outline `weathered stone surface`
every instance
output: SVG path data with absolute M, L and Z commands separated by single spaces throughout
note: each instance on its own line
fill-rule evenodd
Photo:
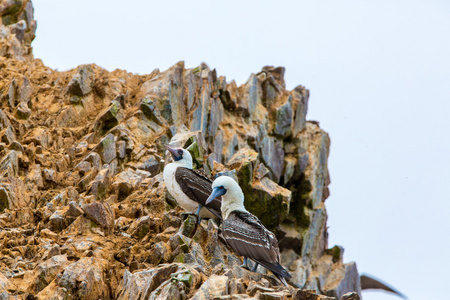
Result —
M 137 168 L 151 173 L 152 176 L 156 176 L 161 170 L 161 164 L 159 160 L 154 156 L 152 155 L 148 155 L 150 156 L 145 156 L 141 158 L 141 162 L 136 165 Z
M 258 216 L 265 226 L 273 229 L 288 216 L 291 197 L 291 192 L 275 183 L 275 182 L 266 177 L 264 177 L 267 173 L 258 161 L 259 154 L 255 151 L 251 149 L 240 149 L 226 165 L 230 168 L 236 169 L 240 185 L 243 190 L 245 197 L 245 205 L 251 212 Z M 256 179 L 261 178 L 261 180 Z
M 110 106 L 102 111 L 98 116 L 93 125 L 93 129 L 92 129 L 94 132 L 105 133 L 107 132 L 119 123 L 118 117 L 119 105 L 118 103 L 113 102 Z
M 31 114 L 31 110 L 25 102 L 20 102 L 17 107 L 16 110 L 16 117 L 19 119 L 27 119 L 29 118 Z
M 71 263 L 67 260 L 67 255 L 56 255 L 44 261 L 37 266 L 35 271 L 31 280 L 31 284 L 28 288 L 35 293 L 37 293 L 44 289 L 62 270 Z
M 351 293 L 347 293 L 341 296 L 340 300 L 359 300 L 361 299 L 357 292 L 349 292 Z
M 293 298 L 295 300 L 338 300 L 334 297 L 330 297 L 316 294 L 314 291 L 304 290 L 297 290 Z
M 146 82 L 142 85 L 140 94 L 153 100 L 164 119 L 171 123 L 173 123 L 179 126 L 185 122 L 185 105 L 183 99 L 184 95 L 183 80 L 182 76 L 184 68 L 184 62 L 179 62 L 171 68 L 157 77 Z
M 133 274 L 126 270 L 124 274 L 123 278 L 117 290 L 116 297 L 120 300 L 131 299 L 129 300 L 140 299 L 146 299 L 153 292 L 164 282 L 171 278 L 171 274 L 175 273 L 181 267 L 177 264 L 170 264 L 153 269 L 137 272 Z
M 356 292 L 359 296 L 361 293 L 361 288 L 359 278 L 359 274 L 355 263 L 353 262 L 347 264 L 341 265 L 333 269 L 326 279 L 326 283 L 324 287 L 323 286 L 323 291 L 326 295 L 335 297 L 339 299 L 343 295 L 350 292 Z
M 119 200 L 121 200 L 125 198 L 129 195 L 136 189 L 138 188 L 143 179 L 141 176 L 140 176 L 135 172 L 130 169 L 129 169 L 120 173 L 114 178 L 114 182 L 112 186 L 113 190 L 117 191 Z
M 94 78 L 94 73 L 92 67 L 89 65 L 85 65 L 80 67 L 78 73 L 75 74 L 70 81 L 67 87 L 68 92 L 73 95 L 80 96 L 84 96 L 92 91 L 92 82 Z
M 111 184 L 111 179 L 112 173 L 110 169 L 106 168 L 97 173 L 97 174 L 93 181 L 90 184 L 91 194 L 94 195 L 97 200 L 104 198 L 105 194 L 107 193 L 109 188 Z
M 105 137 L 101 140 L 96 149 L 98 149 L 100 155 L 104 163 L 109 164 L 115 157 L 116 159 L 116 146 L 115 139 L 114 135 L 111 133 Z
M 0 164 L 0 176 L 5 177 L 3 176 L 14 177 L 18 176 L 19 169 L 18 162 L 18 156 L 16 151 L 12 150 L 11 150 L 7 152 L 7 154 L 1 159 Z
M 13 127 L 10 125 L 6 127 L 0 132 L 0 134 L 2 142 L 6 143 L 8 145 L 12 143 L 16 140 L 16 138 Z
M 85 299 L 110 299 L 110 292 L 107 283 L 109 264 L 107 260 L 93 257 L 85 257 L 67 266 L 58 282 L 58 286 L 65 288 L 70 294 L 74 295 L 74 298 Z
M 275 107 L 271 109 L 273 109 L 274 121 L 275 125 L 274 130 L 275 135 L 279 136 L 283 138 L 286 138 L 292 135 L 293 129 L 293 120 L 292 101 L 292 97 L 288 96 L 280 103 Z
M 228 281 L 228 277 L 223 275 L 211 275 L 209 279 L 202 284 L 198 290 L 191 299 L 194 300 L 203 300 L 212 299 L 226 294 L 227 283 Z
M 0 296 L 1 298 L 8 299 L 8 291 L 15 290 L 16 288 L 12 282 L 2 273 L 0 273 Z
M 21 180 L 14 177 L 10 177 L 6 178 L 0 179 L 0 211 L 3 211 L 5 208 L 10 209 L 17 209 L 30 206 L 30 199 L 29 195 L 26 191 L 24 183 Z
M 109 204 L 107 203 L 94 202 L 94 203 L 84 205 L 82 208 L 87 217 L 108 231 L 112 229 L 114 225 L 114 213 L 111 208 Z

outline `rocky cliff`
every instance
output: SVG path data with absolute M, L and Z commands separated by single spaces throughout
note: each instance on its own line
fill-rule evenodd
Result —
M 95 65 L 85 65 L 66 72 L 57 72 L 45 66 L 41 60 L 33 58 L 31 45 L 36 29 L 31 2 L 26 0 L 1 0 L 0 5 L 0 106 L 0 294 L 3 299 L 189 299 L 358 299 L 361 290 L 356 263 L 343 264 L 343 248 L 336 246 L 329 249 L 327 241 L 327 215 L 324 202 L 328 196 L 329 175 L 327 165 L 330 142 L 328 135 L 314 122 L 306 121 L 309 91 L 301 85 L 289 92 L 285 87 L 284 68 L 265 67 L 239 87 L 234 81 L 228 82 L 205 64 L 193 69 L 186 69 L 182 61 L 162 73 L 158 68 L 147 75 L 138 75 L 119 70 L 109 72 Z M 244 190 L 246 207 L 277 235 L 282 253 L 282 264 L 293 274 L 292 283 L 303 289 L 280 287 L 272 275 L 261 268 L 255 273 L 240 268 L 241 260 L 221 242 L 219 224 L 209 219 L 195 229 L 192 218 L 182 219 L 181 210 L 165 188 L 161 172 L 168 158 L 162 145 L 169 144 L 189 148 L 195 159 L 195 165 L 213 176 L 218 172 L 231 171 Z

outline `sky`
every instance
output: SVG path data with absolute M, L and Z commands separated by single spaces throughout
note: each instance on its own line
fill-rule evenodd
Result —
M 393 286 L 412 299 L 443 298 L 447 293 L 450 264 L 450 203 L 447 188 L 450 177 L 450 2 L 442 0 L 386 0 L 370 1 L 332 0 L 296 1 L 178 1 L 34 0 L 35 18 L 38 23 L 36 39 L 33 43 L 34 55 L 48 66 L 62 71 L 74 68 L 81 64 L 94 63 L 111 71 L 117 68 L 145 75 L 157 68 L 163 71 L 182 59 L 189 68 L 205 62 L 222 75 L 241 84 L 265 65 L 284 66 L 287 88 L 292 89 L 299 84 L 307 87 L 311 92 L 307 120 L 318 120 L 322 128 L 329 133 L 332 141 L 329 165 L 331 175 L 330 196 L 326 202 L 329 218 L 329 246 L 341 245 L 345 248 L 344 261 L 356 261 L 359 272 L 376 276 Z M 365 300 L 400 299 L 389 294 L 369 291 L 362 294 Z

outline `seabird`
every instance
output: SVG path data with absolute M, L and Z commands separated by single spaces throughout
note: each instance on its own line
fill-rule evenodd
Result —
M 383 283 L 381 280 L 373 278 L 373 276 L 369 276 L 368 274 L 363 274 L 360 276 L 361 288 L 363 290 L 371 289 L 375 289 L 384 290 L 393 293 L 404 299 L 408 298 L 400 292 L 395 289 L 387 284 Z
M 228 245 L 240 256 L 244 256 L 243 267 L 248 269 L 247 260 L 249 258 L 257 263 L 252 271 L 256 271 L 258 264 L 260 264 L 268 269 L 287 287 L 286 278 L 291 278 L 291 275 L 280 265 L 280 254 L 277 240 L 274 234 L 263 226 L 257 217 L 247 211 L 244 206 L 244 195 L 241 188 L 235 180 L 227 176 L 221 176 L 214 180 L 212 187 L 212 192 L 205 204 L 207 204 L 218 196 L 222 196 L 222 204 L 221 209 L 223 221 L 222 224 L 222 234 Z
M 193 170 L 193 160 L 191 154 L 186 150 L 181 148 L 175 149 L 168 146 L 165 146 L 172 156 L 174 161 L 166 165 L 163 172 L 164 181 L 169 192 L 177 201 L 180 206 L 188 212 L 193 213 L 198 216 L 198 224 L 202 218 L 216 218 L 221 219 L 221 198 L 213 199 L 207 204 L 205 203 L 212 191 L 211 187 L 212 183 L 210 179 L 204 174 L 198 170 Z

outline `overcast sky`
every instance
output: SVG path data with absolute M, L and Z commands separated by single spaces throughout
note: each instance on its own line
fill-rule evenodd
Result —
M 157 68 L 163 71 L 182 59 L 189 68 L 205 62 L 229 80 L 235 79 L 238 84 L 244 83 L 251 73 L 259 72 L 264 65 L 286 66 L 286 82 L 289 90 L 300 84 L 311 90 L 307 119 L 320 121 L 321 127 L 330 134 L 332 142 L 329 164 L 331 175 L 331 197 L 326 201 L 329 217 L 329 247 L 338 244 L 345 248 L 344 261 L 357 261 L 359 273 L 369 273 L 388 282 L 412 299 L 443 299 L 448 293 L 450 262 L 450 199 L 448 195 L 450 159 L 450 2 L 442 0 L 315 1 L 176 1 L 34 0 L 35 18 L 38 22 L 37 37 L 33 43 L 34 55 L 50 67 L 65 70 L 87 63 L 95 63 L 111 71 L 117 68 L 145 75 Z M 364 299 L 398 299 L 385 293 L 364 292 Z

